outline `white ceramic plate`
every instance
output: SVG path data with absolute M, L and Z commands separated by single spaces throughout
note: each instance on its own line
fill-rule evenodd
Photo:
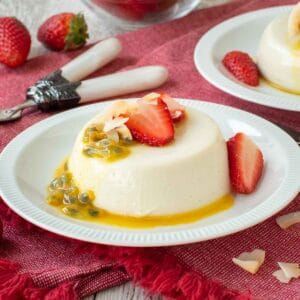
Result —
M 271 107 L 294 111 L 300 111 L 300 96 L 283 92 L 272 87 L 262 81 L 258 87 L 250 87 L 236 80 L 224 67 L 221 61 L 226 53 L 233 50 L 240 50 L 249 54 L 255 59 L 261 35 L 268 24 L 277 16 L 281 14 L 287 13 L 291 10 L 292 6 L 280 6 L 256 11 L 244 14 L 230 19 L 219 24 L 207 32 L 199 41 L 196 46 L 194 54 L 194 60 L 198 70 L 206 80 L 220 89 L 241 99 Z
M 8 205 L 18 214 L 27 220 L 45 229 L 71 238 L 98 243 L 131 246 L 156 246 L 182 244 L 211 239 L 239 231 L 254 225 L 266 219 L 288 204 L 296 195 L 300 188 L 300 151 L 295 142 L 285 133 L 277 127 L 263 119 L 249 113 L 229 107 L 200 101 L 182 100 L 182 104 L 208 113 L 219 125 L 226 139 L 241 131 L 249 135 L 259 146 L 262 150 L 266 161 L 263 177 L 255 193 L 248 196 L 236 196 L 235 204 L 231 209 L 195 223 L 183 225 L 140 230 L 128 229 L 90 223 L 69 218 L 60 213 L 45 202 L 46 187 L 52 178 L 54 170 L 71 151 L 75 137 L 85 122 L 111 102 L 86 106 L 64 112 L 40 122 L 29 128 L 15 138 L 5 149 L 0 157 L 0 194 Z

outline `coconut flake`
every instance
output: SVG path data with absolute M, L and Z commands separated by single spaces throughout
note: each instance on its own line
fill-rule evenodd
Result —
M 299 264 L 295 263 L 290 263 L 278 262 L 278 264 L 280 268 L 280 270 L 274 271 L 272 275 L 276 277 L 280 282 L 284 283 L 288 283 L 292 278 L 296 278 L 300 277 L 300 273 Z
M 117 130 L 114 129 L 107 132 L 107 138 L 115 142 L 115 143 L 119 143 L 119 135 L 117 131 Z
M 300 211 L 296 211 L 296 212 L 289 213 L 285 215 L 283 215 L 277 218 L 276 219 L 277 224 L 283 229 L 286 229 L 291 226 L 297 223 L 300 223 Z
M 129 102 L 122 100 L 115 100 L 113 104 L 109 107 L 107 108 L 105 112 L 102 116 L 102 119 L 105 120 L 109 121 L 110 120 L 118 117 L 121 115 L 129 115 L 129 114 L 137 109 L 137 103 L 135 102 Z
M 255 274 L 263 263 L 265 259 L 265 251 L 260 249 L 256 249 L 251 252 L 244 252 L 240 254 L 237 258 L 233 258 L 232 261 L 243 269 L 253 274 Z
M 109 120 L 105 122 L 103 131 L 106 132 L 108 132 L 119 127 L 123 125 L 127 122 L 129 118 L 127 116 L 126 118 L 120 117 L 116 117 L 116 118 Z
M 281 269 L 284 273 L 287 278 L 298 278 L 300 275 L 300 273 L 299 264 L 295 263 L 290 263 L 278 262 L 278 264 Z
M 143 99 L 144 100 L 152 102 L 158 100 L 156 99 L 160 97 L 160 94 L 158 93 L 153 92 L 151 93 L 150 93 L 144 96 Z
M 129 129 L 126 125 L 123 125 L 121 126 L 116 129 L 121 139 L 125 140 L 130 141 L 133 139 L 132 135 Z
M 272 273 L 272 275 L 278 280 L 282 283 L 288 283 L 290 280 L 290 278 L 287 278 L 282 270 L 278 270 Z

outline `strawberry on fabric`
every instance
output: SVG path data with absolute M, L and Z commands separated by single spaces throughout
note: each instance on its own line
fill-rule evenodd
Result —
M 232 51 L 228 53 L 227 53 L 223 59 L 223 64 L 227 69 L 236 79 L 248 85 L 253 86 L 258 86 L 259 84 L 259 73 L 257 65 L 255 63 L 250 56 L 246 53 L 239 51 Z
M 247 194 L 252 193 L 255 189 L 260 178 L 262 174 L 264 162 L 263 155 L 261 151 L 257 146 L 248 136 L 243 133 L 237 133 L 236 135 L 227 141 L 227 145 L 228 153 L 230 176 L 231 184 L 233 191 L 237 193 Z
M 153 93 L 148 94 L 143 97 L 144 100 L 152 102 L 156 102 L 158 98 L 161 98 L 167 105 L 171 115 L 173 122 L 175 123 L 179 122 L 185 118 L 185 108 L 175 100 L 167 94 L 165 93 L 157 93 L 153 92 Z
M 10 67 L 16 67 L 23 64 L 26 60 L 28 56 L 30 50 L 31 44 L 31 40 L 30 35 L 27 29 L 20 21 L 13 17 L 0 17 L 0 62 Z
M 83 15 L 79 13 L 80 14 L 68 13 L 61 13 L 51 17 L 44 22 L 40 27 L 38 31 L 38 40 L 43 43 L 46 47 L 56 51 L 63 50 L 71 50 L 79 48 L 85 45 L 87 38 L 89 37 L 88 32 L 88 28 Z
M 156 104 L 148 102 L 144 100 L 139 100 L 137 103 L 137 109 L 128 115 L 129 118 L 126 124 L 135 140 L 148 145 L 153 146 L 162 146 L 170 142 L 174 139 L 174 128 L 171 116 L 167 106 L 159 97 Z

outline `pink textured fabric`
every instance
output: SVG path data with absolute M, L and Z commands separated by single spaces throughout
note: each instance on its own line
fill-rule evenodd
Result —
M 170 70 L 170 79 L 164 87 L 165 91 L 176 97 L 192 98 L 234 106 L 291 127 L 300 130 L 300 113 L 288 112 L 252 104 L 226 94 L 212 86 L 199 75 L 193 63 L 193 50 L 201 35 L 214 25 L 228 18 L 241 13 L 269 6 L 295 3 L 298 1 L 274 0 L 263 0 L 243 1 L 239 0 L 225 6 L 198 11 L 185 18 L 166 24 L 156 26 L 120 36 L 124 46 L 123 54 L 112 64 L 100 70 L 97 74 L 106 74 L 122 69 L 151 64 L 163 64 Z M 194 278 L 191 274 L 203 274 L 241 292 L 249 289 L 256 299 L 300 299 L 300 280 L 295 280 L 287 285 L 280 284 L 270 274 L 277 269 L 276 261 L 300 262 L 299 246 L 300 242 L 299 227 L 284 231 L 277 226 L 274 217 L 261 224 L 239 233 L 212 241 L 177 247 L 164 247 L 163 252 L 174 258 L 189 272 L 184 278 Z M 34 230 L 29 226 L 24 226 L 23 222 L 17 223 L 10 220 L 3 209 L 0 213 L 4 219 L 4 240 L 0 244 L 0 257 L 21 263 L 23 273 L 28 271 L 37 287 L 54 287 L 66 280 L 73 283 L 80 297 L 108 287 L 125 282 L 136 275 L 135 271 L 128 261 L 136 259 L 135 253 L 131 254 L 126 262 L 118 255 L 106 257 L 98 257 L 87 252 L 77 253 L 72 240 L 47 235 L 41 230 Z M 80 52 L 52 53 L 28 61 L 24 66 L 13 70 L 0 65 L 0 107 L 10 106 L 22 101 L 26 88 L 39 78 L 63 65 Z M 231 258 L 244 251 L 249 251 L 257 247 L 267 250 L 266 262 L 257 275 L 253 276 L 246 273 L 231 263 Z M 18 122 L 0 125 L 0 151 L 17 134 L 32 124 L 51 115 L 34 112 L 26 115 Z M 156 283 L 151 286 L 151 280 L 144 283 L 138 275 L 137 280 L 154 292 L 162 292 L 168 296 L 165 290 Z M 299 195 L 285 211 L 292 211 L 300 208 L 300 197 Z M 144 249 L 143 253 L 159 257 L 162 250 Z M 185 288 L 186 281 L 181 278 L 181 289 L 188 290 L 190 286 Z M 225 299 L 223 296 L 216 297 L 205 295 L 210 299 Z M 197 299 L 203 298 L 199 291 Z M 227 294 L 226 299 L 232 299 L 231 297 Z M 141 260 L 139 266 L 145 262 Z

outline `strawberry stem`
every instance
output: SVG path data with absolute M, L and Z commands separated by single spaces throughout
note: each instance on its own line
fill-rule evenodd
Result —
M 86 41 L 89 37 L 88 31 L 88 27 L 85 21 L 84 15 L 82 13 L 78 13 L 70 22 L 69 27 L 69 32 L 65 39 L 65 50 L 72 49 L 76 49 L 82 47 L 86 42 Z

